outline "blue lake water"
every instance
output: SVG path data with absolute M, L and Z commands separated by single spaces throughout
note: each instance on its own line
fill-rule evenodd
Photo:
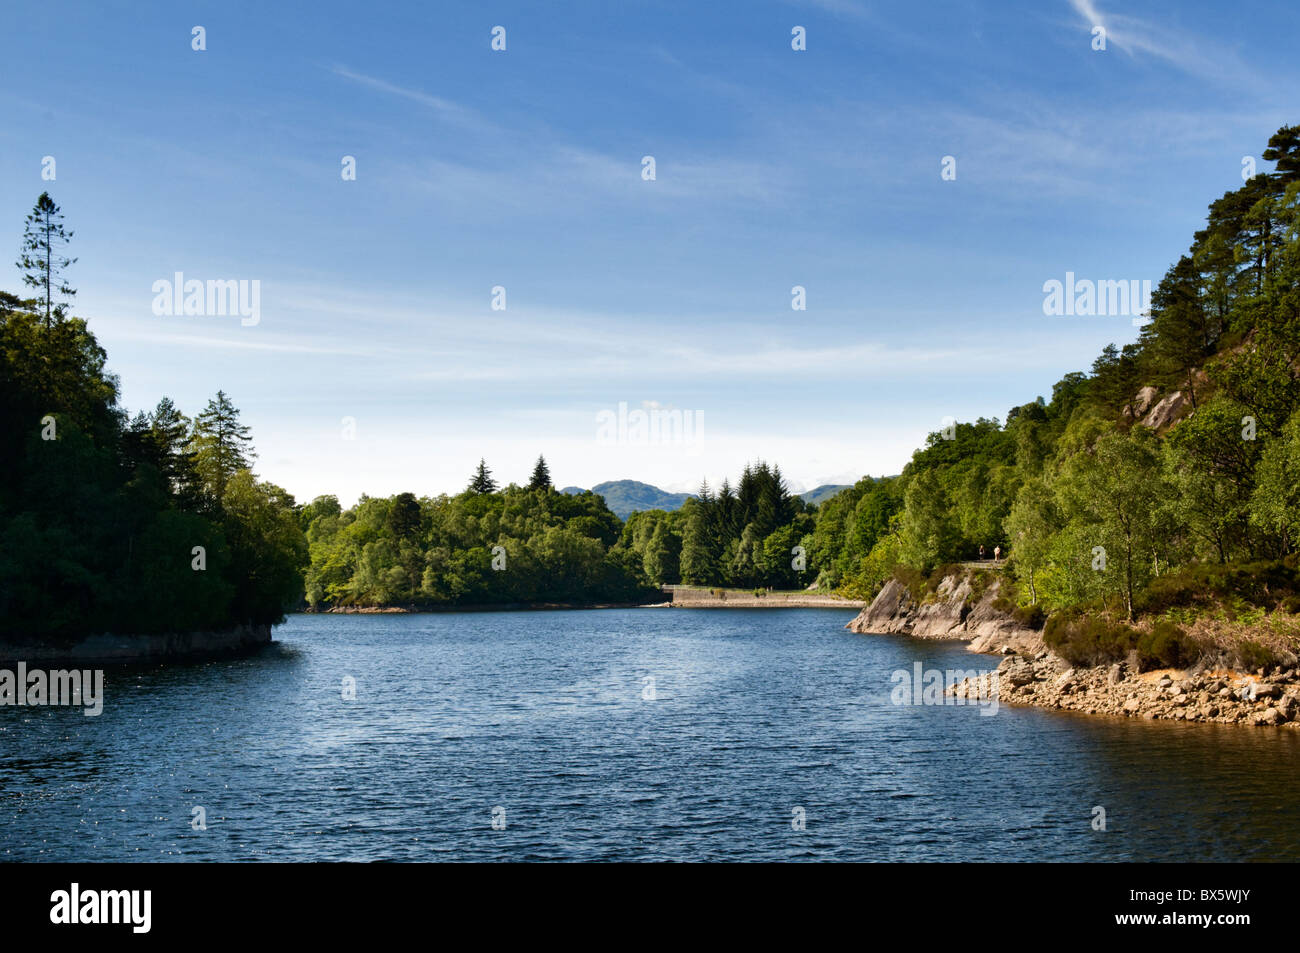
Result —
M 251 658 L 195 665 L 107 670 L 105 712 L 86 718 L 78 708 L 0 708 L 0 858 L 11 860 L 927 860 L 1300 860 L 1300 733 L 1286 730 L 1133 721 L 1002 706 L 992 717 L 973 707 L 892 705 L 893 671 L 992 668 L 999 659 L 967 653 L 962 645 L 848 633 L 849 610 L 624 610 L 294 617 L 275 631 L 276 645 Z M 191 829 L 195 806 L 205 810 L 207 830 Z M 1096 807 L 1105 808 L 1106 830 L 1093 829 Z M 343 699 L 344 679 L 355 679 L 356 699 Z

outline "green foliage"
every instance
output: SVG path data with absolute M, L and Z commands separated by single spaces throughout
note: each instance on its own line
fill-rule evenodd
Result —
M 225 476 L 226 492 L 222 498 L 196 492 L 197 472 L 191 446 L 210 463 L 219 441 L 206 423 L 187 430 L 187 419 L 165 398 L 151 415 L 138 414 L 130 424 L 116 403 L 117 383 L 103 372 L 105 354 L 81 320 L 57 314 L 49 326 L 33 312 L 12 310 L 0 315 L 0 442 L 17 449 L 13 460 L 0 474 L 0 626 L 8 637 L 19 639 L 70 639 L 98 632 L 137 634 L 223 628 L 235 623 L 274 622 L 301 600 L 306 549 L 290 497 L 282 491 L 257 482 L 246 468 Z M 220 399 L 221 414 L 238 423 L 234 406 Z
M 1151 631 L 1141 635 L 1138 639 L 1136 648 L 1143 662 L 1153 667 L 1183 668 L 1192 664 L 1201 656 L 1203 649 L 1196 641 L 1187 636 L 1185 632 L 1172 622 L 1167 620 L 1158 620 Z
M 1083 666 L 1093 666 L 1125 659 L 1129 653 L 1137 649 L 1140 633 L 1126 624 L 1112 621 L 1101 615 L 1083 615 L 1073 610 L 1053 614 L 1047 620 L 1043 637 L 1046 645 L 1071 664 Z
M 1292 599 L 1300 595 L 1300 576 L 1294 555 L 1286 560 L 1262 561 L 1236 564 L 1210 563 L 1185 566 L 1172 573 L 1152 579 L 1138 598 L 1139 608 L 1144 612 L 1157 615 L 1167 613 L 1170 609 L 1205 608 L 1236 602 L 1266 610 L 1286 609 Z
M 432 607 L 553 602 L 574 603 L 641 601 L 653 595 L 647 567 L 668 575 L 676 572 L 671 564 L 647 566 L 646 553 L 622 544 L 627 531 L 594 493 L 561 494 L 548 487 L 529 489 L 512 485 L 501 491 L 467 491 L 454 497 L 418 498 L 406 492 L 387 499 L 364 497 L 352 508 L 342 511 L 335 497 L 320 497 L 299 512 L 311 556 L 305 584 L 307 602 L 315 607 L 402 605 Z M 642 519 L 643 547 L 648 547 L 656 533 L 652 518 Z M 665 529 L 659 541 L 669 542 Z

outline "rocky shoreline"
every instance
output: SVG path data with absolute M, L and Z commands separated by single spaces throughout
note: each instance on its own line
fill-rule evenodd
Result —
M 1041 631 L 1019 623 L 1013 616 L 995 607 L 1000 580 L 995 580 L 976 596 L 971 572 L 945 576 L 931 599 L 918 603 L 902 583 L 891 579 L 872 602 L 846 628 L 859 633 L 883 634 L 900 633 L 919 638 L 967 641 L 970 651 L 1005 656 L 991 677 L 968 678 L 947 689 L 949 695 L 970 700 L 990 698 L 995 691 L 1000 704 L 1021 705 L 1143 719 L 1300 728 L 1300 666 L 1278 666 L 1246 672 L 1202 662 L 1187 669 L 1140 670 L 1135 660 L 1090 668 L 1074 667 L 1044 646 Z
M 906 587 L 895 578 L 888 581 L 872 602 L 845 627 L 857 633 L 907 634 L 917 638 L 968 641 L 970 651 L 1000 654 L 1016 653 L 1034 655 L 1045 649 L 1040 630 L 1022 624 L 995 607 L 1000 588 L 1000 579 L 996 579 L 976 597 L 971 573 L 945 576 L 938 587 L 933 600 L 918 603 Z

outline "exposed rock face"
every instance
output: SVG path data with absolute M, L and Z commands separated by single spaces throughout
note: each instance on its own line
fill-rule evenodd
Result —
M 1154 386 L 1147 385 L 1141 388 L 1137 393 L 1131 405 L 1133 413 L 1140 418 L 1144 416 L 1152 406 L 1156 399 L 1159 390 Z
M 42 662 L 89 665 L 196 659 L 238 654 L 253 650 L 272 641 L 270 625 L 240 625 L 225 630 L 196 632 L 141 635 L 123 635 L 101 634 L 85 637 L 69 644 L 55 643 L 23 644 L 0 642 L 0 663 L 10 664 L 20 661 L 29 663 Z
M 890 579 L 869 606 L 864 609 L 845 627 L 854 632 L 890 634 L 909 631 L 909 624 L 913 603 L 906 587 L 895 579 Z
M 1189 399 L 1180 391 L 1175 391 L 1162 399 L 1148 411 L 1141 421 L 1143 425 L 1155 430 L 1166 428 L 1180 419 L 1189 403 Z
M 853 632 L 885 634 L 904 633 L 920 638 L 968 640 L 972 651 L 994 654 L 1012 652 L 1034 654 L 1044 649 L 1040 631 L 1019 624 L 1014 618 L 992 607 L 1000 586 L 1000 580 L 995 580 L 976 602 L 971 602 L 972 589 L 968 573 L 946 576 L 939 585 L 935 600 L 921 605 L 916 604 L 903 584 L 891 578 L 872 603 L 846 626 Z
M 1138 674 L 1124 664 L 1076 670 L 1050 652 L 1043 651 L 1030 658 L 1015 655 L 1004 660 L 996 671 L 999 702 L 1139 718 L 1300 728 L 1300 669 L 1278 669 L 1265 676 L 1213 670 L 1164 670 Z M 963 682 L 950 689 L 956 696 L 970 689 Z

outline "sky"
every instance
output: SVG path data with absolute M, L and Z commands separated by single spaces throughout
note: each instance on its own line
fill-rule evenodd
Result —
M 778 463 L 795 491 L 896 472 L 944 421 L 996 417 L 1043 394 L 1067 371 L 1086 370 L 1103 346 L 1135 339 L 1134 315 L 1046 316 L 1044 283 L 1077 279 L 1158 281 L 1202 225 L 1207 203 L 1242 183 L 1243 158 L 1258 156 L 1277 127 L 1300 122 L 1300 4 L 1077 0 L 893 3 L 848 0 L 388 3 L 95 3 L 12 4 L 4 14 L 7 48 L 30 53 L 0 60 L 0 223 L 8 221 L 16 261 L 24 214 L 47 189 L 75 231 L 69 279 L 133 414 L 167 396 L 192 415 L 222 388 L 254 431 L 257 473 L 298 497 L 458 493 L 482 456 L 501 482 L 524 482 L 542 453 L 558 487 L 632 478 L 678 492 L 737 475 L 748 460 Z M 257 323 L 227 314 L 157 314 L 155 282 L 185 279 L 259 282 Z M 634 413 L 655 408 L 692 414 L 690 439 L 644 435 Z M 622 434 L 599 427 L 623 405 L 634 426 Z M 0 288 L 21 291 L 19 270 L 0 268 Z

